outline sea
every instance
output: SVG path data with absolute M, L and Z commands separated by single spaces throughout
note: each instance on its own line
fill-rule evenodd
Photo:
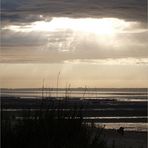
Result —
M 65 98 L 67 98 L 73 102 L 78 101 L 76 102 L 80 101 L 84 103 L 89 107 L 84 109 L 84 119 L 90 121 L 94 120 L 95 125 L 104 127 L 107 129 L 117 129 L 124 126 L 125 130 L 132 131 L 147 131 L 148 129 L 148 118 L 147 114 L 148 112 L 147 108 L 148 98 L 148 88 L 85 88 L 79 87 L 81 88 L 20 88 L 14 89 L 2 88 L 0 89 L 0 93 L 1 99 L 9 98 L 9 99 L 13 98 L 30 100 L 36 100 L 46 98 L 57 98 L 61 100 Z M 11 111 L 20 111 L 24 109 L 12 108 L 4 108 L 4 110 L 8 112 Z M 3 103 L 3 101 L 0 102 Z

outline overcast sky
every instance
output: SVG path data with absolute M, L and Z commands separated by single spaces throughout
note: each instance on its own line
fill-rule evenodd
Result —
M 1 0 L 1 24 L 2 28 L 1 33 L 1 39 L 0 66 L 2 70 L 0 74 L 1 82 L 0 87 L 40 87 L 43 79 L 45 79 L 47 84 L 53 87 L 55 86 L 58 73 L 61 70 L 61 87 L 65 87 L 66 83 L 72 83 L 73 87 L 83 86 L 88 85 L 88 87 L 148 87 L 148 40 L 147 17 L 147 0 L 65 0 Z

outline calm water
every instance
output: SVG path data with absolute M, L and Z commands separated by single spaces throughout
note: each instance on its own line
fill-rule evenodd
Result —
M 103 89 L 91 88 L 87 89 L 83 88 L 77 89 L 63 89 L 49 88 L 46 88 L 42 89 L 1 89 L 1 95 L 4 96 L 15 96 L 23 98 L 39 98 L 43 96 L 46 97 L 75 97 L 88 99 L 92 98 L 97 99 L 114 99 L 120 101 L 147 101 L 148 97 L 148 90 L 147 88 L 139 89 L 132 89 L 134 88 L 128 89 Z

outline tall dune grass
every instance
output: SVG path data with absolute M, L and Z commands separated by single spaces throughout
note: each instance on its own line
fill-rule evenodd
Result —
M 33 115 L 29 112 L 26 114 L 24 114 L 22 119 L 15 119 L 13 120 L 9 118 L 5 119 L 6 118 L 2 118 L 2 148 L 106 148 L 106 144 L 102 138 L 100 137 L 102 129 L 96 129 L 92 126 L 87 125 L 84 121 L 81 113 L 81 109 L 75 108 L 66 114 L 65 113 L 60 106 L 59 110 L 58 111 L 53 109 L 52 111 L 44 110 L 42 110 L 42 109 L 37 112 L 33 113 Z

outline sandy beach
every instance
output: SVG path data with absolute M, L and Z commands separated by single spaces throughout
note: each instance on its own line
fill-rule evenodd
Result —
M 123 136 L 120 134 L 116 132 L 118 131 L 114 130 L 105 129 L 103 133 L 103 137 L 104 135 L 106 142 L 107 140 L 107 146 L 108 144 L 109 148 L 147 148 L 147 132 L 129 131 L 125 131 Z

